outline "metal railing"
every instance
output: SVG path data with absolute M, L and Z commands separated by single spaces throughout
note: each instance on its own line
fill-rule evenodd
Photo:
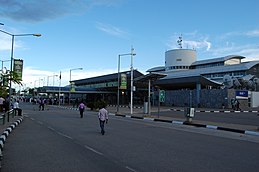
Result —
M 4 125 L 5 123 L 10 121 L 10 115 L 13 119 L 15 115 L 16 117 L 16 111 L 13 109 L 10 110 L 0 115 L 0 121 L 2 121 L 1 124 Z

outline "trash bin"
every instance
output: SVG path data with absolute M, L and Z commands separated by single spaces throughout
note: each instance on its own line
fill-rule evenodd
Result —
M 19 108 L 18 111 L 18 116 L 22 116 L 22 109 Z
M 144 114 L 147 114 L 148 112 L 148 102 L 144 102 L 144 106 L 143 110 Z

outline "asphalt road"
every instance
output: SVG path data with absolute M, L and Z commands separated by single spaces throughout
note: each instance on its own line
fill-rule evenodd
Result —
M 97 112 L 93 112 L 87 111 L 83 119 L 79 118 L 79 112 L 70 110 L 55 108 L 51 108 L 45 111 L 35 111 L 32 105 L 23 105 L 24 113 L 25 117 L 23 122 L 13 131 L 6 141 L 4 149 L 4 158 L 2 162 L 2 172 L 9 171 L 24 171 L 28 172 L 33 171 L 117 171 L 161 171 L 165 172 L 170 171 L 259 171 L 259 137 L 255 136 L 241 135 L 241 134 L 180 125 L 174 125 L 167 123 L 162 123 L 136 119 L 110 116 L 109 122 L 106 126 L 106 133 L 103 137 L 100 132 L 97 116 Z

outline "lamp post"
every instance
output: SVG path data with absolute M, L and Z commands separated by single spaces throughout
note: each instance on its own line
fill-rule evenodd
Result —
M 43 79 L 39 78 L 39 89 L 40 87 L 40 82 L 43 81 L 43 85 L 44 87 L 44 83 Z
M 2 70 L 3 72 L 4 62 L 12 61 L 10 60 L 0 60 L 2 63 Z
M 51 76 L 47 76 L 47 87 L 49 84 L 49 78 L 52 77 L 53 77 L 53 87 L 54 85 L 54 80 L 55 76 L 58 77 L 58 75 L 53 75 Z
M 69 79 L 70 84 L 69 97 L 69 102 L 68 102 L 70 106 L 71 93 L 71 72 L 74 70 L 83 70 L 83 68 L 73 68 L 75 69 L 70 69 L 70 81 Z
M 36 97 L 37 97 L 37 94 L 35 94 L 36 92 L 36 82 L 40 80 L 36 80 L 34 81 L 34 85 L 33 96 Z
M 119 111 L 119 107 L 120 91 L 120 57 L 123 56 L 131 55 L 131 68 L 132 66 L 132 60 L 133 56 L 137 55 L 133 52 L 134 50 L 132 47 L 131 52 L 132 53 L 120 54 L 118 56 L 118 72 L 117 87 L 117 114 Z M 132 106 L 132 98 L 131 100 L 131 108 Z M 132 86 L 131 84 L 131 88 L 132 90 Z M 132 115 L 132 111 L 131 109 L 131 113 Z
M 42 35 L 40 34 L 12 34 L 8 32 L 1 30 L 0 31 L 0 32 L 4 33 L 12 37 L 12 41 L 11 52 L 11 57 L 10 61 L 11 61 L 10 67 L 10 71 L 12 74 L 13 60 L 14 44 L 14 38 L 17 36 L 34 36 L 39 37 Z M 11 101 L 11 92 L 12 94 L 11 90 L 12 82 L 10 77 L 9 83 L 10 81 L 9 86 L 9 108 L 11 104 L 10 105 Z
M 11 60 L 0 60 L 2 63 L 1 73 L 2 81 L 1 81 L 3 85 L 3 81 L 4 69 L 3 71 L 4 67 L 4 62 L 7 62 Z

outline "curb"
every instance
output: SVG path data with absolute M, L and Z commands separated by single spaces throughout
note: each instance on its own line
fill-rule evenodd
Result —
M 259 113 L 259 111 L 253 111 L 251 110 L 247 111 L 243 110 L 245 111 L 240 110 L 242 111 L 227 110 L 211 110 L 213 111 L 207 110 L 196 110 L 193 112 L 202 112 L 217 113 L 242 113 L 240 112 L 244 113 L 242 112 L 247 113 Z M 184 110 L 182 109 L 175 109 L 171 108 L 172 111 L 179 111 L 184 112 Z
M 242 134 L 257 136 L 259 136 L 259 132 L 255 131 L 245 130 L 231 128 L 218 126 L 202 124 L 190 122 L 184 121 L 186 122 L 171 120 L 169 120 L 157 118 L 143 117 L 127 115 L 120 114 L 108 113 L 113 116 L 124 117 L 138 119 L 152 121 L 159 122 L 163 122 L 175 124 L 182 125 L 188 125 L 197 127 L 201 127 L 210 129 L 221 130 L 225 131 L 234 132 Z M 69 108 L 60 106 L 56 106 L 64 109 L 77 110 L 77 108 Z M 235 112 L 242 112 L 240 111 L 232 111 Z M 259 111 L 250 111 L 253 112 L 259 112 Z M 183 110 L 177 110 L 178 111 L 185 111 Z M 214 111 L 215 112 L 221 112 L 219 111 Z M 227 112 L 232 112 L 230 111 L 224 111 Z M 176 110 L 176 109 L 170 109 L 172 110 Z M 212 112 L 212 111 L 208 111 L 208 112 Z
M 0 161 L 1 163 L 1 161 L 3 158 L 3 153 L 2 155 L 4 145 L 8 136 L 12 131 L 13 130 L 14 130 L 16 126 L 17 126 L 23 121 L 23 117 L 20 118 L 14 122 L 8 127 L 7 127 L 3 133 L 1 134 L 0 139 Z M 0 168 L 1 168 L 1 164 L 0 164 Z
M 232 128 L 217 126 L 212 125 L 208 125 L 196 123 L 184 121 L 185 122 L 180 121 L 170 120 L 155 118 L 144 117 L 134 116 L 118 114 L 114 114 L 110 113 L 110 115 L 121 117 L 124 117 L 138 119 L 146 120 L 158 122 L 162 122 L 175 124 L 182 125 L 187 125 L 197 127 L 201 127 L 210 129 L 221 130 L 225 131 L 234 132 L 242 134 L 257 136 L 259 136 L 259 132 L 247 130 L 236 129 Z

